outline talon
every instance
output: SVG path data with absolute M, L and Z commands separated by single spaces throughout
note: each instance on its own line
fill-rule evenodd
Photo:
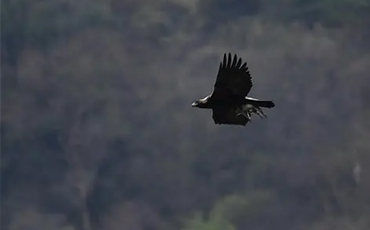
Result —
M 261 114 L 260 112 L 256 112 L 256 113 L 262 120 L 264 118 Z
M 242 113 L 238 113 L 237 116 L 243 115 L 244 117 L 251 121 L 251 115 L 247 112 L 248 113 L 240 112 Z
M 256 113 L 261 119 L 266 118 L 268 117 L 264 114 L 264 113 L 261 108 L 257 107 L 256 108 Z
M 265 119 L 266 118 L 268 117 L 263 113 L 263 112 L 261 109 L 261 113 Z

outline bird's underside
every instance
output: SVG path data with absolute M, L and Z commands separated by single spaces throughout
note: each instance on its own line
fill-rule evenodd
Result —
M 246 117 L 247 118 L 251 121 L 251 117 L 252 113 L 254 113 L 260 117 L 262 119 L 267 117 L 263 111 L 259 106 L 255 106 L 251 104 L 245 104 L 236 110 L 236 116 L 241 116 L 241 115 Z
M 242 63 L 242 59 L 237 57 L 235 54 L 233 58 L 229 52 L 228 56 L 224 54 L 223 60 L 220 64 L 219 71 L 214 86 L 214 90 L 212 94 L 202 99 L 196 101 L 191 105 L 195 107 L 208 109 L 212 109 L 212 115 L 213 119 L 216 124 L 242 125 L 244 126 L 251 120 L 252 114 L 255 114 L 262 118 L 267 117 L 261 108 L 271 108 L 276 105 L 271 101 L 265 101 L 252 98 L 247 96 L 253 85 L 251 77 L 246 62 Z
M 267 117 L 265 113 L 263 111 L 259 106 L 255 106 L 251 104 L 243 104 L 245 105 L 237 106 L 228 106 L 216 108 L 212 108 L 213 119 L 214 119 L 215 124 L 226 124 L 233 125 L 231 124 L 237 125 L 241 125 L 245 126 L 247 123 L 252 121 L 252 115 L 253 113 L 260 117 L 262 119 Z M 229 111 L 226 113 L 226 117 L 225 115 L 225 111 Z

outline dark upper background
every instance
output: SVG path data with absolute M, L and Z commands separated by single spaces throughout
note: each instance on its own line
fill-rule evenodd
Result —
M 33 229 L 47 230 L 98 229 L 162 230 L 183 229 L 196 230 L 269 229 L 326 230 L 369 229 L 370 203 L 370 121 L 370 0 L 315 1 L 295 0 L 268 1 L 264 0 L 230 1 L 192 0 L 125 1 L 115 0 L 53 0 L 3 0 L 1 12 L 1 228 L 14 230 Z M 211 93 L 223 52 L 236 53 L 248 62 L 254 83 L 250 96 L 274 100 L 276 107 L 266 111 L 269 118 L 261 121 L 257 116 L 247 127 L 213 125 L 210 111 L 191 108 L 192 101 Z

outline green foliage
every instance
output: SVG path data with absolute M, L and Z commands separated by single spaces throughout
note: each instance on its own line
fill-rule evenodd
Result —
M 193 218 L 189 220 L 186 224 L 186 227 L 182 229 L 185 230 L 235 230 L 236 228 L 227 220 L 224 217 L 220 216 L 212 216 L 207 220 L 204 219 L 203 215 L 199 212 L 195 214 Z
M 227 229 L 232 230 L 236 229 L 235 223 L 241 220 L 245 220 L 259 214 L 262 210 L 266 203 L 271 200 L 272 197 L 270 192 L 262 191 L 254 191 L 247 195 L 231 195 L 227 196 L 223 199 L 217 202 L 208 214 L 208 218 L 205 218 L 202 212 L 196 212 L 193 217 L 189 219 L 185 222 L 185 226 L 182 230 L 199 230 L 203 229 L 210 230 L 218 230 Z

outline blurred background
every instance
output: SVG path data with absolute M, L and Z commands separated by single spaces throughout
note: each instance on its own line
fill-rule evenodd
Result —
M 229 230 L 249 229 L 258 230 L 370 230 L 370 0 L 282 0 L 278 1 L 258 0 L 237 1 L 233 0 L 79 0 L 1 0 L 1 229 L 18 230 Z M 192 102 L 211 93 L 223 53 L 235 53 L 248 63 L 254 83 L 250 96 L 264 99 L 272 99 L 277 107 L 266 111 L 269 118 L 261 121 L 257 116 L 246 126 L 218 126 L 213 123 L 211 111 L 191 108 Z

